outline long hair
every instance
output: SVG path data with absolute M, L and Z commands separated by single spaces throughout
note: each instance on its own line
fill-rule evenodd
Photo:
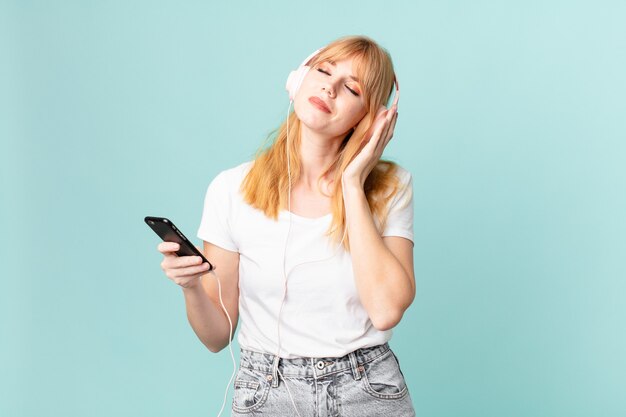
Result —
M 353 36 L 339 39 L 331 43 L 321 50 L 309 63 L 312 68 L 323 62 L 353 59 L 354 69 L 360 82 L 367 112 L 352 132 L 347 133 L 334 160 L 324 171 L 319 180 L 325 178 L 332 179 L 333 187 L 330 191 L 332 219 L 328 234 L 336 243 L 341 241 L 346 223 L 341 180 L 344 170 L 361 149 L 363 141 L 373 125 L 378 109 L 387 103 L 393 90 L 394 82 L 394 71 L 389 53 L 367 37 Z M 297 183 L 301 169 L 300 158 L 301 122 L 293 111 L 276 131 L 273 145 L 259 151 L 252 167 L 242 183 L 242 192 L 245 202 L 262 211 L 270 218 L 277 219 L 280 210 L 288 207 L 288 197 L 289 179 L 287 171 L 287 145 L 289 149 L 291 172 L 291 185 Z M 380 160 L 366 179 L 364 189 L 370 210 L 374 216 L 379 231 L 383 231 L 386 223 L 388 203 L 398 190 L 398 180 L 395 174 L 397 167 L 393 162 Z M 349 249 L 347 234 L 343 244 Z M 289 126 L 289 137 L 287 137 L 287 126 Z

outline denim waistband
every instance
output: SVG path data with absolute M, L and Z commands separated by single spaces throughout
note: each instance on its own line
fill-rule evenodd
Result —
M 342 357 L 311 358 L 307 357 L 288 359 L 278 357 L 272 354 L 241 349 L 240 367 L 255 370 L 266 374 L 274 386 L 278 383 L 277 373 L 281 373 L 284 378 L 309 378 L 318 379 L 341 372 L 351 371 L 356 379 L 360 379 L 363 369 L 362 365 L 382 356 L 390 350 L 388 343 L 377 346 L 359 349 Z

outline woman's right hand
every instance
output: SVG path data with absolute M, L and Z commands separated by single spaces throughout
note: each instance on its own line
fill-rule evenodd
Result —
M 191 288 L 199 285 L 201 276 L 205 274 L 209 269 L 209 263 L 202 263 L 202 258 L 198 256 L 177 256 L 175 252 L 180 248 L 180 244 L 173 242 L 163 242 L 158 245 L 158 250 L 165 256 L 161 263 L 161 267 L 168 278 L 178 285 L 184 288 Z

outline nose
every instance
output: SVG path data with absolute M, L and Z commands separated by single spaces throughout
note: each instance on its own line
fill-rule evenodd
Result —
M 329 83 L 322 86 L 322 91 L 326 93 L 329 97 L 333 98 L 335 93 L 333 86 Z

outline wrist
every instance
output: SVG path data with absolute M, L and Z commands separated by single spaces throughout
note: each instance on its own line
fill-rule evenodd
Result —
M 184 283 L 178 284 L 182 289 L 184 293 L 193 293 L 202 290 L 202 276 L 200 276 L 192 279 Z
M 347 193 L 353 193 L 364 192 L 363 184 L 359 178 L 342 176 L 342 187 L 344 195 Z
M 367 200 L 363 186 L 357 182 L 344 182 L 342 190 L 344 204 L 347 210 L 351 210 L 352 207 L 355 207 L 361 204 L 367 204 Z

